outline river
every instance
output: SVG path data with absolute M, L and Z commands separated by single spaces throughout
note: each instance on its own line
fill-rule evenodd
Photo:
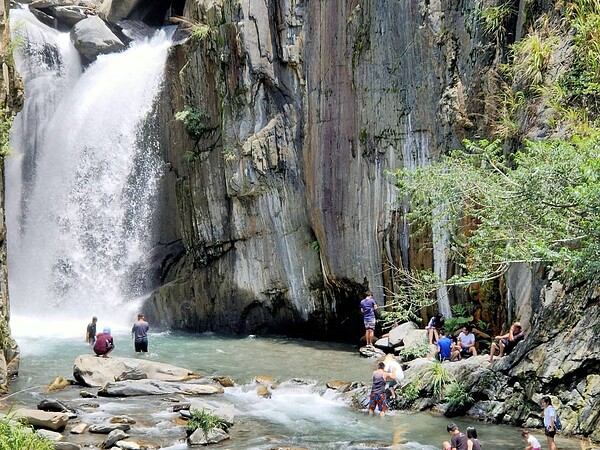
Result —
M 237 422 L 230 430 L 231 439 L 217 448 L 256 450 L 283 447 L 296 447 L 319 450 L 334 449 L 377 448 L 395 444 L 397 449 L 439 449 L 442 441 L 450 439 L 445 427 L 450 420 L 442 416 L 424 412 L 393 412 L 382 418 L 368 416 L 365 411 L 357 411 L 324 386 L 325 381 L 338 379 L 368 383 L 375 361 L 360 357 L 355 347 L 343 344 L 305 341 L 296 339 L 251 336 L 235 337 L 211 334 L 195 335 L 167 332 L 150 334 L 150 354 L 141 356 L 135 354 L 128 330 L 119 327 L 114 331 L 116 346 L 114 356 L 149 358 L 153 360 L 186 367 L 208 376 L 227 375 L 235 379 L 236 387 L 226 389 L 222 396 L 213 397 L 208 401 L 217 404 L 234 404 Z M 16 338 L 21 345 L 22 359 L 20 377 L 11 384 L 11 393 L 21 391 L 2 404 L 5 410 L 20 404 L 34 406 L 42 398 L 56 396 L 34 386 L 46 385 L 57 375 L 72 379 L 72 366 L 76 355 L 92 352 L 84 341 L 85 323 L 81 324 L 81 335 L 70 335 L 63 324 L 38 323 L 16 317 Z M 111 415 L 127 414 L 139 421 L 129 432 L 131 439 L 141 443 L 157 443 L 165 449 L 186 450 L 183 428 L 173 423 L 178 414 L 169 412 L 162 399 L 112 399 L 98 398 L 99 408 L 90 411 L 83 409 L 79 419 L 87 423 L 101 422 Z M 454 419 L 463 432 L 467 426 L 475 426 L 485 449 L 515 450 L 525 448 L 519 429 L 503 425 L 486 424 L 465 418 Z M 267 375 L 276 378 L 278 385 L 270 399 L 258 397 L 252 378 L 257 375 Z M 73 387 L 59 395 L 73 405 L 90 400 L 78 398 L 81 387 Z M 558 437 L 557 442 L 561 450 L 581 450 L 580 441 Z M 544 445 L 543 433 L 537 430 L 533 432 Z M 291 379 L 301 379 L 310 383 L 300 385 Z M 48 330 L 36 336 L 35 330 Z M 70 441 L 84 438 L 70 436 Z M 99 326 L 104 326 L 104 321 L 100 318 Z

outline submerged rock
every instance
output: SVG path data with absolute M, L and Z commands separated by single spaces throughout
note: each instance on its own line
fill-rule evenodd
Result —
M 85 386 L 101 386 L 108 382 L 112 382 L 123 376 L 124 373 L 134 373 L 138 376 L 145 376 L 145 379 L 167 381 L 186 381 L 192 379 L 199 378 L 200 375 L 189 369 L 162 363 L 152 361 L 121 357 L 101 358 L 90 355 L 80 355 L 75 360 L 73 370 L 73 374 L 77 382 Z

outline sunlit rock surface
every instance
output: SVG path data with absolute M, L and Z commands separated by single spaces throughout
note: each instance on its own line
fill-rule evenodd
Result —
M 147 360 L 119 357 L 113 357 L 105 358 L 92 355 L 80 355 L 75 359 L 73 369 L 73 376 L 79 383 L 85 386 L 101 386 L 108 382 L 113 382 L 117 379 L 124 380 L 138 380 L 142 379 L 168 381 L 184 381 L 200 377 L 199 375 L 191 370 L 167 364 Z M 134 373 L 131 377 L 126 375 Z

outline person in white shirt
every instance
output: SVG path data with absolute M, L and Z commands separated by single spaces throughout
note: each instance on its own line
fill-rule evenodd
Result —
M 460 356 L 477 356 L 477 351 L 475 345 L 475 336 L 472 331 L 472 325 L 467 325 L 462 327 L 462 330 L 458 336 L 458 343 L 460 347 Z
M 544 421 L 545 433 L 547 440 L 549 450 L 557 450 L 556 443 L 555 445 L 554 439 L 556 432 L 556 420 L 557 414 L 555 409 L 552 405 L 550 397 L 544 396 L 541 400 L 540 404 L 544 409 Z
M 541 450 L 541 445 L 537 438 L 532 435 L 528 429 L 524 429 L 522 432 L 522 436 L 527 442 L 527 446 L 526 444 L 525 450 Z
M 393 354 L 387 354 L 383 360 L 384 364 L 384 371 L 390 374 L 392 378 L 388 386 L 390 390 L 390 398 L 395 400 L 395 387 L 398 383 L 404 379 L 404 374 L 401 366 L 397 360 L 395 359 Z

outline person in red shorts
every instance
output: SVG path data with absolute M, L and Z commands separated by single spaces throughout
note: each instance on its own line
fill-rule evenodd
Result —
M 387 409 L 386 394 L 385 392 L 386 388 L 386 381 L 391 380 L 395 377 L 392 374 L 385 372 L 385 362 L 378 362 L 378 368 L 373 373 L 373 383 L 370 395 L 370 399 L 368 409 L 369 415 L 373 415 L 376 407 L 378 407 L 380 412 L 380 416 L 383 417 Z

